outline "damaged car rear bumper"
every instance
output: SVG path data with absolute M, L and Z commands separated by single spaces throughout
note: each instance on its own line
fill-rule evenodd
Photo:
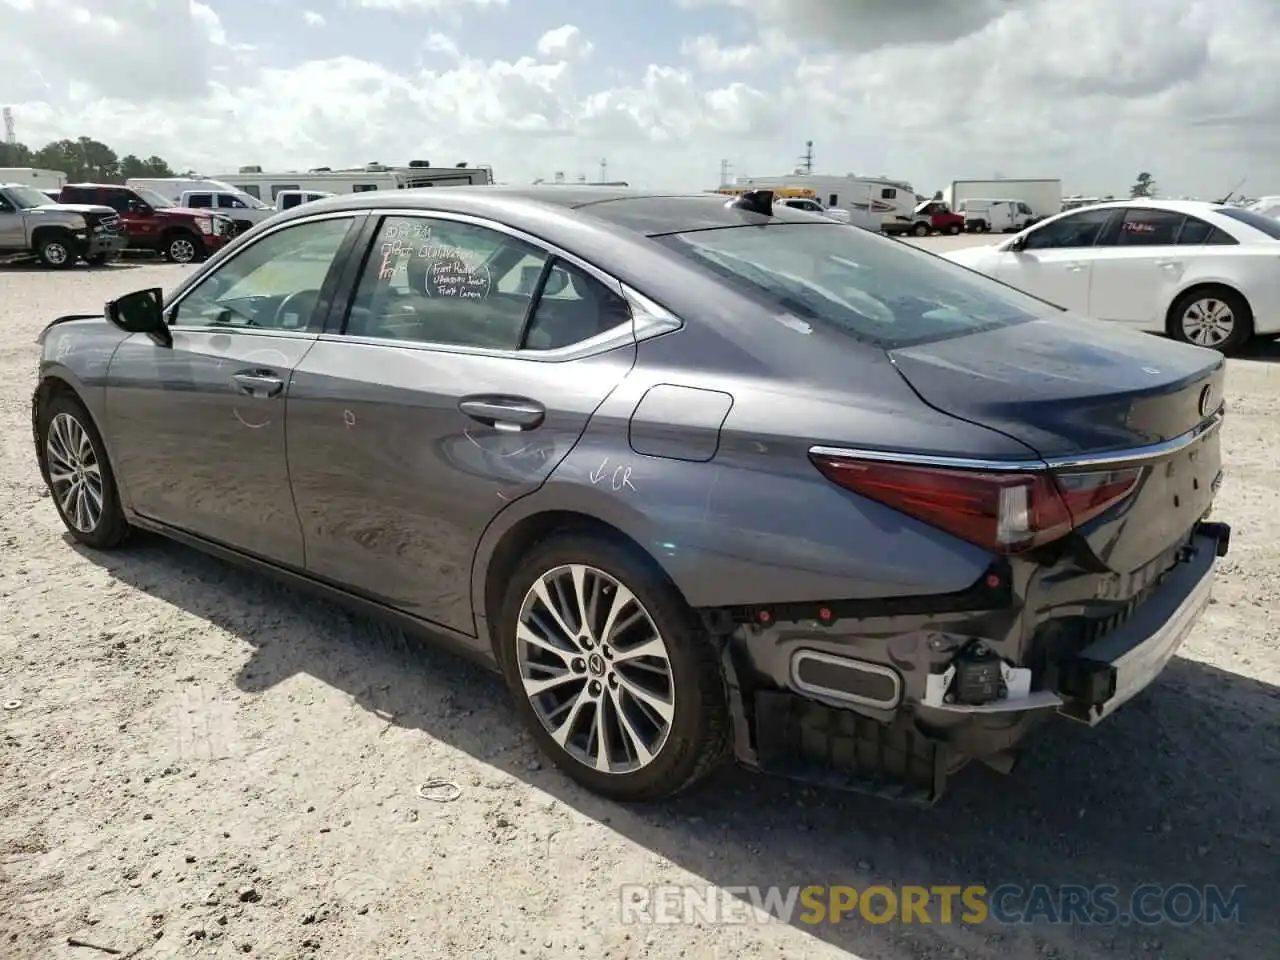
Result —
M 735 620 L 721 658 L 735 720 L 735 756 L 747 767 L 800 780 L 929 804 L 941 797 L 947 775 L 974 758 L 1004 771 L 1012 768 L 1018 744 L 1033 727 L 1057 715 L 1096 726 L 1154 681 L 1174 656 L 1210 601 L 1216 561 L 1229 549 L 1230 527 L 1201 521 L 1168 560 L 1157 560 L 1144 588 L 1101 620 L 1064 605 L 1044 622 L 1034 622 L 1005 571 L 993 571 L 970 594 L 912 612 L 897 600 L 880 616 L 849 617 L 836 603 L 809 610 L 762 608 L 719 613 Z

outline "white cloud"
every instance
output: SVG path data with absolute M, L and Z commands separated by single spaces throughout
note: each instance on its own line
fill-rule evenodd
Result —
M 313 27 L 321 27 L 325 25 L 327 21 L 320 13 L 310 10 L 303 10 L 302 15 L 305 25 Z
M 307 30 L 255 49 L 219 21 L 211 0 L 77 0 L 68 8 L 27 0 L 0 0 L 5 17 L 4 101 L 14 107 L 21 139 L 35 146 L 63 137 L 96 136 L 121 152 L 158 153 L 177 166 L 223 173 L 241 164 L 303 168 L 416 158 L 493 163 L 499 179 L 522 183 L 561 169 L 572 178 L 607 157 L 610 176 L 658 186 L 712 187 L 722 157 L 736 173 L 760 175 L 789 169 L 812 138 L 820 171 L 883 173 L 912 180 L 921 193 L 968 175 L 1062 176 L 1070 193 L 1121 193 L 1142 168 L 1170 192 L 1220 195 L 1244 176 L 1248 193 L 1280 193 L 1280 109 L 1280 90 L 1266 38 L 1280 34 L 1280 4 L 1270 0 L 1147 0 L 1141 5 L 1102 0 L 919 0 L 681 0 L 686 6 L 722 6 L 756 31 L 719 36 L 681 27 L 691 16 L 656 12 L 652 24 L 668 37 L 690 35 L 675 63 L 650 51 L 600 47 L 586 60 L 587 39 L 569 23 L 538 38 L 502 37 L 516 17 L 483 17 L 505 7 L 503 0 L 342 0 L 348 6 L 424 13 L 419 51 L 430 71 L 380 64 L 382 17 L 356 18 L 374 33 L 352 37 L 348 56 L 320 60 L 306 55 Z M 475 30 L 520 44 L 530 55 L 491 61 L 474 56 Z
M 560 27 L 546 31 L 539 39 L 536 46 L 537 53 L 542 57 L 565 59 L 580 59 L 590 54 L 593 49 L 593 44 L 585 39 L 577 26 L 565 25 Z
M 725 46 L 715 35 L 700 35 L 686 40 L 682 43 L 681 51 L 684 55 L 691 58 L 699 69 L 708 72 L 745 72 L 759 67 L 768 55 L 761 45 L 754 43 Z
M 428 52 L 439 53 L 458 60 L 461 54 L 457 45 L 453 39 L 439 32 L 430 33 L 424 43 L 424 47 Z
M 464 11 L 470 8 L 483 8 L 505 7 L 510 0 L 348 0 L 349 5 L 365 9 L 398 12 L 439 13 Z

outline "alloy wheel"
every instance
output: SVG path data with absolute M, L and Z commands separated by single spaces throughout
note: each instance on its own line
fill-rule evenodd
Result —
M 1221 300 L 1213 298 L 1204 298 L 1191 303 L 1182 314 L 1182 327 L 1188 341 L 1199 346 L 1212 347 L 1218 346 L 1231 337 L 1235 327 L 1234 313 L 1228 304 Z
M 89 435 L 81 423 L 70 414 L 61 411 L 51 421 L 46 438 L 46 459 L 52 493 L 59 505 L 64 516 L 79 532 L 88 534 L 95 530 L 101 520 L 104 504 L 104 490 L 100 464 Z
M 69 257 L 69 251 L 63 244 L 56 242 L 50 242 L 43 247 L 44 255 L 48 263 L 56 266 L 60 266 L 66 263 Z
M 184 239 L 180 239 L 172 242 L 168 248 L 170 259 L 178 263 L 190 263 L 195 259 L 196 253 L 195 248 L 191 241 Z
M 523 690 L 543 727 L 566 753 L 589 768 L 605 773 L 628 774 L 645 767 L 659 755 L 671 732 L 675 706 L 675 685 L 668 648 L 652 617 L 635 595 L 613 576 L 590 565 L 561 565 L 541 575 L 528 590 L 521 607 L 516 629 L 518 670 Z

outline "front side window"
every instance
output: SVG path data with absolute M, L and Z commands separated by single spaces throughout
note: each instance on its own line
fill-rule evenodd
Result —
M 112 208 L 122 214 L 130 212 L 130 203 L 136 204 L 142 202 L 138 196 L 133 194 L 115 190 L 102 191 L 100 199 L 95 201 Z
M 137 188 L 135 192 L 143 201 L 152 207 L 158 209 L 172 208 L 176 206 L 172 201 L 155 191 L 147 188 Z M 128 199 L 135 199 L 131 197 Z
M 234 196 L 226 194 L 219 194 L 217 199 L 219 208 L 226 209 L 247 209 L 247 205 L 242 201 Z
M 189 208 L 198 209 L 212 208 L 212 200 L 210 194 L 188 194 L 186 204 Z
M 182 327 L 227 327 L 257 330 L 296 330 L 306 328 L 313 316 L 321 288 L 352 222 L 351 217 L 298 224 L 271 233 L 230 259 L 197 284 L 179 304 L 170 322 Z
M 771 309 L 886 349 L 1003 327 L 1057 314 L 1044 303 L 906 244 L 889 241 L 841 225 L 813 223 L 711 229 L 655 238 L 660 242 Z
M 1097 240 L 1103 228 L 1112 217 L 1113 209 L 1107 208 L 1079 212 L 1042 225 L 1027 235 L 1024 250 L 1092 247 Z
M 1027 204 L 1023 202 L 1018 202 L 1018 212 L 1022 214 L 1028 215 L 1032 214 L 1032 210 L 1030 208 Z
M 1116 246 L 1162 246 L 1176 244 L 1185 219 L 1183 214 L 1167 210 L 1136 207 L 1126 210 L 1114 242 Z

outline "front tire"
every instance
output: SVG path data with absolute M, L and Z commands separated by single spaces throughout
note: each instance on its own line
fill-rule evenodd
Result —
M 197 262 L 203 257 L 203 245 L 199 239 L 187 232 L 177 232 L 168 236 L 165 241 L 164 254 L 170 262 L 182 264 L 189 264 Z
M 98 550 L 109 550 L 119 546 L 127 539 L 130 529 L 123 512 L 118 490 L 102 439 L 88 412 L 78 398 L 65 394 L 57 394 L 44 405 L 39 418 L 40 457 L 46 474 L 48 487 L 58 513 L 71 536 L 81 543 Z
M 960 225 L 952 223 L 954 224 L 949 225 L 947 229 L 947 233 L 953 236 L 960 234 L 962 232 L 962 228 Z
M 55 233 L 41 238 L 37 245 L 36 254 L 41 264 L 51 269 L 69 269 L 74 266 L 77 258 L 72 239 L 67 235 L 60 233 Z
M 917 237 L 924 237 L 928 235 L 930 231 L 928 225 L 922 224 L 916 224 L 912 229 L 912 233 Z
M 1169 320 L 1169 331 L 1175 339 L 1228 354 L 1234 354 L 1251 339 L 1253 334 L 1253 318 L 1251 309 L 1246 299 L 1235 291 L 1223 288 L 1191 290 L 1178 299 L 1170 309 Z
M 585 532 L 555 536 L 533 550 L 510 579 L 498 625 L 497 656 L 519 714 L 541 749 L 571 778 L 593 792 L 620 801 L 658 801 L 682 792 L 711 771 L 726 753 L 730 726 L 715 645 L 677 591 L 655 567 L 624 546 Z

